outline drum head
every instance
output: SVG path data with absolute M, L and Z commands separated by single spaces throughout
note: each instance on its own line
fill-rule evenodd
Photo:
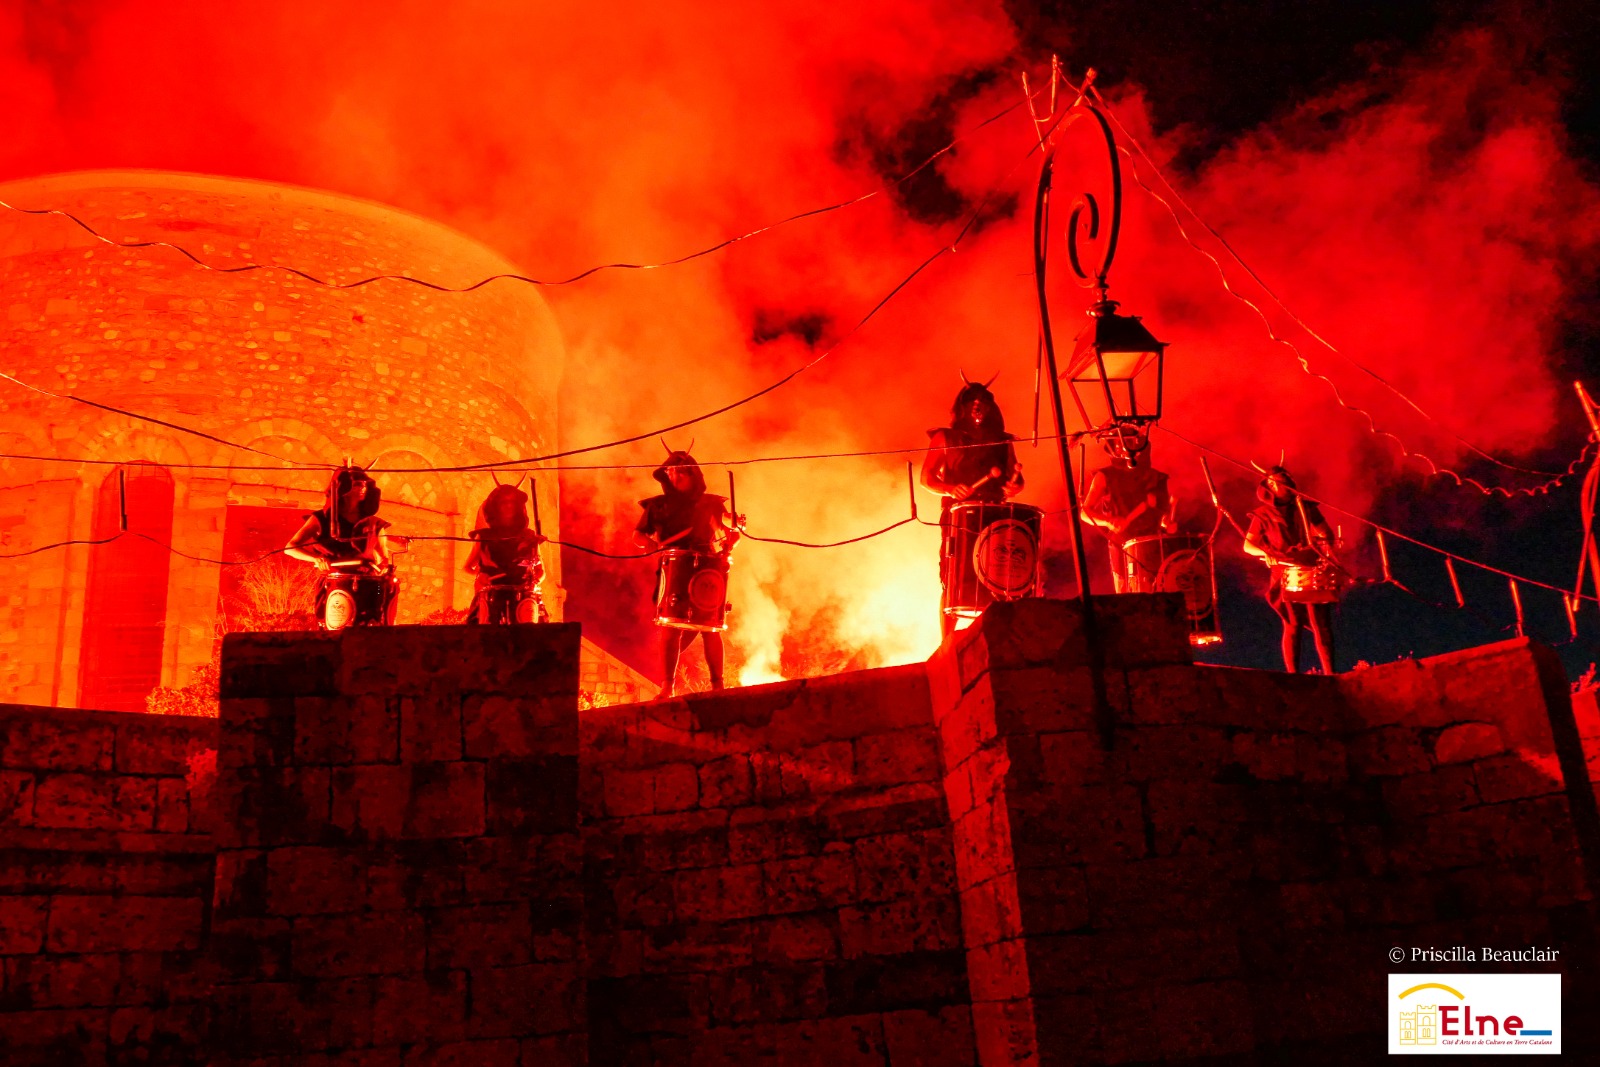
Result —
M 710 613 L 720 611 L 726 597 L 726 577 L 720 570 L 713 568 L 704 568 L 693 574 L 689 581 L 687 590 L 690 602 L 696 611 Z
M 975 540 L 972 555 L 974 569 L 978 578 L 995 598 L 1013 599 L 1029 594 L 1036 585 L 1038 561 L 1037 541 L 1033 530 L 1024 522 L 1014 519 L 1004 519 L 985 526 Z
M 1165 557 L 1160 564 L 1155 583 L 1156 591 L 1181 594 L 1184 598 L 1187 615 L 1192 622 L 1208 616 L 1214 608 L 1212 579 L 1208 559 L 1204 553 L 1194 550 L 1181 550 Z
M 524 596 L 516 603 L 515 612 L 515 621 L 519 623 L 531 623 L 535 621 L 535 612 L 536 602 L 533 596 Z
M 350 592 L 341 588 L 336 588 L 329 591 L 325 599 L 323 614 L 323 626 L 330 631 L 342 630 L 352 622 L 356 613 L 356 603 Z

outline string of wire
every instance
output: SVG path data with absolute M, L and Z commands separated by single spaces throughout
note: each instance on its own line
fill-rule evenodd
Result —
M 735 467 L 774 463 L 864 458 L 924 453 L 928 446 L 920 444 L 905 447 L 828 452 L 697 460 L 700 467 Z M 147 465 L 176 470 L 212 470 L 241 471 L 237 465 L 170 462 L 156 462 L 151 460 L 52 456 L 0 452 L 0 460 L 10 460 L 98 466 L 126 466 Z M 496 473 L 519 474 L 601 471 L 650 470 L 661 466 L 658 462 L 603 464 L 559 464 L 498 469 Z M 413 467 L 374 467 L 366 468 L 368 474 L 407 474 L 411 473 L 470 474 L 485 473 L 474 467 L 433 466 Z M 971 444 L 950 444 L 943 446 L 947 451 L 990 448 L 992 444 L 980 442 Z M 305 464 L 288 468 L 296 470 L 331 470 L 332 464 Z M 1031 443 L 1052 442 L 1060 439 L 1055 434 L 1027 438 Z M 1093 435 L 1093 431 L 1077 431 L 1066 434 L 1068 441 Z M 261 470 L 271 468 L 243 468 Z
M 952 240 L 940 246 L 913 269 L 868 310 L 865 315 L 825 350 L 781 377 L 756 391 L 700 415 L 619 439 L 535 456 L 437 468 L 410 468 L 406 472 L 441 471 L 490 471 L 541 463 L 615 448 L 671 433 L 718 417 L 774 392 L 826 360 L 858 333 L 891 301 L 928 267 L 944 256 L 955 252 L 1017 172 L 1039 147 L 1031 142 L 1028 149 L 968 215 Z M 297 464 L 257 449 L 186 427 L 123 409 L 114 408 L 70 394 L 55 393 L 5 375 L 8 380 L 47 395 L 104 409 L 265 456 L 291 467 Z M 328 469 L 329 464 L 314 464 L 318 469 Z
M 1127 157 L 1135 183 L 1169 212 L 1183 241 L 1213 264 L 1227 294 L 1250 308 L 1261 320 L 1271 341 L 1290 349 L 1304 374 L 1325 383 L 1338 405 L 1362 417 L 1373 435 L 1391 440 L 1404 458 L 1417 459 L 1428 467 L 1430 475 L 1447 477 L 1486 495 L 1500 495 L 1506 497 L 1544 495 L 1577 472 L 1586 460 L 1582 453 L 1562 473 L 1525 467 L 1503 461 L 1455 432 L 1379 374 L 1340 350 L 1298 316 L 1239 254 L 1228 241 L 1183 199 L 1169 178 L 1116 116 L 1099 92 L 1091 87 L 1090 92 L 1115 126 L 1157 176 L 1177 203 L 1226 250 L 1230 257 L 1288 317 L 1324 347 L 1382 385 L 1415 412 L 1436 425 L 1470 452 L 1493 464 L 1515 472 L 1550 479 L 1538 486 L 1511 489 L 1490 485 L 1438 463 L 1432 457 L 1409 447 L 1402 438 L 1380 426 L 1371 411 L 1347 400 L 1336 381 L 1312 368 L 1309 360 L 1294 342 L 1279 335 L 1261 306 L 1236 290 L 1220 260 L 1192 238 L 1173 204 L 1143 181 L 1135 154 L 1119 145 L 1118 150 Z
M 60 208 L 24 208 L 0 200 L 0 207 L 20 214 L 63 217 L 96 240 L 113 247 L 130 250 L 161 248 L 172 250 L 200 268 L 225 275 L 259 271 L 277 271 L 297 277 L 316 286 L 339 290 L 353 290 L 382 281 L 403 282 L 446 293 L 469 293 L 498 281 L 514 281 L 540 287 L 568 286 L 602 272 L 616 270 L 645 271 L 680 265 L 714 254 L 728 247 L 797 222 L 841 210 L 884 195 L 887 191 L 906 183 L 959 145 L 963 141 L 1022 107 L 1026 101 L 1018 101 L 996 112 L 960 134 L 905 173 L 870 191 L 824 206 L 808 209 L 719 241 L 702 249 L 658 262 L 617 261 L 595 265 L 563 279 L 540 279 L 514 272 L 498 273 L 461 286 L 452 286 L 404 274 L 384 273 L 338 283 L 286 264 L 256 263 L 221 266 L 206 261 L 184 246 L 164 240 L 120 240 L 109 237 L 78 216 Z
M 1574 594 L 1558 586 L 1509 571 L 1453 552 L 1377 522 L 1361 514 L 1339 505 L 1316 497 L 1297 488 L 1295 493 L 1309 502 L 1338 513 L 1390 536 L 1407 542 L 1447 558 L 1528 586 L 1548 590 L 1570 597 Z M 1240 469 L 1259 476 L 1259 471 L 1248 463 L 1212 447 L 1201 443 L 1168 426 L 1158 424 L 1159 429 L 1195 449 L 1214 456 Z M 1600 597 L 1578 593 L 1574 598 L 1600 603 Z
M 17 559 L 56 549 L 74 546 L 97 546 L 110 544 L 126 536 L 144 540 L 190 561 L 223 566 L 246 566 L 262 562 L 287 551 L 287 547 L 275 549 L 253 558 L 229 560 L 192 554 L 142 532 L 126 530 L 105 538 L 64 540 L 14 553 L 0 553 L 0 559 Z M 743 532 L 742 537 L 754 541 L 812 549 L 824 549 L 847 546 L 876 538 L 918 520 L 913 515 L 872 532 L 831 542 L 817 543 L 781 538 L 771 538 Z M 658 546 L 634 553 L 613 553 L 578 542 L 555 538 L 544 538 L 542 542 L 604 558 L 618 560 L 643 559 L 672 550 L 671 546 Z M 456 535 L 418 535 L 394 535 L 396 540 L 407 543 L 417 541 L 476 543 L 481 539 Z

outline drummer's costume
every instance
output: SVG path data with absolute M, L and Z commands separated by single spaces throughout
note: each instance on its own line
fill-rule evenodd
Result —
M 643 512 L 635 532 L 666 550 L 678 550 L 726 557 L 739 535 L 726 524 L 728 513 L 725 498 L 707 492 L 704 477 L 693 457 L 687 451 L 673 451 L 652 475 L 663 488 L 663 494 L 640 501 Z M 663 625 L 662 662 L 664 681 L 660 696 L 670 696 L 674 692 L 679 654 L 702 632 L 707 667 L 713 689 L 723 689 L 724 646 L 721 633 L 714 630 L 695 630 Z M 673 471 L 685 482 L 682 487 L 674 484 Z
M 359 566 L 338 568 L 339 572 L 356 575 L 377 585 L 376 609 L 361 622 L 385 625 L 392 623 L 397 606 L 398 581 L 383 544 L 383 531 L 391 524 L 376 515 L 381 505 L 381 490 L 361 468 L 347 465 L 335 472 L 327 485 L 324 507 L 306 516 L 306 521 L 286 547 L 286 554 L 329 567 L 318 592 L 314 613 L 322 621 L 336 565 L 360 562 Z
M 1250 513 L 1250 524 L 1245 541 L 1246 551 L 1263 559 L 1271 568 L 1266 598 L 1283 623 L 1282 652 L 1286 671 L 1298 672 L 1299 637 L 1303 621 L 1309 624 L 1324 674 L 1333 674 L 1333 603 L 1296 603 L 1285 599 L 1284 577 L 1287 566 L 1316 566 L 1324 557 L 1318 546 L 1330 546 L 1335 538 L 1317 506 L 1296 494 L 1294 480 L 1286 469 L 1277 465 L 1267 470 L 1256 492 L 1261 505 Z
M 1023 488 L 1023 478 L 1014 447 L 1015 436 L 1005 431 L 1003 417 L 991 391 L 982 383 L 968 382 L 958 394 L 952 407 L 951 425 L 929 430 L 930 441 L 921 472 L 922 486 L 941 495 L 941 584 L 948 589 L 951 581 L 951 508 L 959 502 L 1002 503 Z M 955 629 L 955 616 L 947 612 L 940 615 L 945 636 Z
M 530 528 L 527 493 L 512 485 L 496 485 L 479 509 L 477 525 L 468 535 L 475 542 L 463 569 L 475 575 L 474 597 L 465 621 L 469 624 L 503 624 L 546 620 L 540 589 L 544 572 L 538 549 L 544 539 Z
M 1168 475 L 1151 467 L 1145 447 L 1130 449 L 1122 447 L 1120 438 L 1109 450 L 1113 458 L 1112 464 L 1095 472 L 1082 505 L 1083 519 L 1103 530 L 1108 544 L 1111 568 L 1117 593 L 1130 592 L 1130 562 L 1123 548 L 1132 540 L 1172 531 L 1174 503 L 1168 488 Z

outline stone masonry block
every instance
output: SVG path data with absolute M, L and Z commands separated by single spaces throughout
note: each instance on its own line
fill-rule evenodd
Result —
M 436 679 L 456 679 L 450 683 L 465 690 L 464 679 L 474 679 L 473 690 L 520 697 L 577 696 L 579 629 L 576 624 L 549 624 L 538 626 L 498 627 L 441 627 L 407 626 L 351 629 L 340 636 L 344 644 L 338 681 L 340 692 L 416 692 L 428 689 Z
M 340 635 L 311 632 L 291 633 L 229 633 L 223 639 L 221 682 L 224 728 L 229 718 L 227 707 L 230 698 L 257 698 L 319 696 L 333 696 L 339 693 Z
M 815 857 L 773 861 L 761 865 L 767 911 L 772 914 L 841 907 L 856 898 L 856 866 L 852 854 L 845 849 Z
M 578 720 L 572 699 L 560 695 L 525 698 L 492 693 L 467 692 L 461 695 L 461 714 L 466 756 L 473 758 L 526 758 L 545 755 L 577 756 L 578 748 Z
M 1548 796 L 1562 793 L 1564 788 L 1559 766 L 1553 758 L 1540 759 L 1514 755 L 1504 755 L 1482 759 L 1474 764 L 1478 792 L 1486 804 L 1495 804 L 1505 801 Z
M 463 756 L 461 699 L 446 681 L 440 681 L 419 692 L 396 695 L 391 701 L 398 706 L 400 726 L 400 761 L 408 763 L 459 761 Z
M 130 1001 L 118 996 L 123 957 L 118 954 L 92 954 L 73 956 L 26 955 L 12 957 L 4 961 L 7 1003 L 41 1009 L 58 1008 L 107 1007 Z
M 18 955 L 40 952 L 44 942 L 50 899 L 47 895 L 31 896 L 0 896 L 0 955 Z
M 174 719 L 168 716 L 129 715 L 116 721 L 115 770 L 129 774 L 181 776 L 187 773 L 192 758 L 198 753 L 215 748 L 217 741 L 217 725 L 214 720 L 196 719 Z
M 578 759 L 572 756 L 551 755 L 524 759 L 496 759 L 486 764 L 487 831 L 495 835 L 557 834 L 576 832 L 578 825 Z
M 399 759 L 400 719 L 403 698 L 371 693 L 359 696 L 331 698 L 299 698 L 293 702 L 294 730 L 294 759 L 299 764 L 344 765 L 362 763 L 394 762 Z
M 34 801 L 35 775 L 28 772 L 0 770 L 0 828 L 8 828 L 28 826 L 32 824 Z
M 906 782 L 935 780 L 939 777 L 940 763 L 937 737 L 932 729 L 922 728 L 878 734 L 868 734 L 854 740 L 853 763 L 856 783 L 867 786 L 893 785 Z
M 962 931 L 956 899 L 947 895 L 928 895 L 919 897 L 904 897 L 883 903 L 841 908 L 839 912 L 842 957 L 847 958 L 929 950 L 957 949 L 962 946 Z
M 533 962 L 531 943 L 533 931 L 528 901 L 499 904 L 434 909 L 427 914 L 427 960 L 430 969 L 485 968 L 514 966 Z
M 1346 745 L 1351 768 L 1359 773 L 1377 776 L 1413 774 L 1431 769 L 1431 762 L 1418 730 L 1402 726 L 1373 729 L 1354 735 Z
M 401 838 L 470 837 L 484 834 L 486 821 L 485 766 L 480 763 L 450 762 L 389 765 L 365 765 L 332 769 L 332 823 L 354 841 L 371 841 Z
M 296 699 L 292 697 L 242 698 L 229 699 L 219 721 L 217 765 L 224 770 L 246 767 L 272 767 L 287 766 L 296 762 Z M 320 700 L 326 703 L 328 698 L 299 698 L 302 702 Z
M 567 964 L 527 964 L 514 966 L 474 968 L 471 973 L 471 1012 L 467 1022 L 468 1033 L 477 1038 L 508 1037 L 526 1037 L 575 1031 L 584 1028 L 584 984 L 575 967 Z
M 319 847 L 287 847 L 269 850 L 265 855 L 266 873 L 266 900 L 270 913 L 277 915 L 298 916 L 359 911 L 366 903 L 366 862 L 348 849 Z
M 401 1046 L 459 1041 L 465 1036 L 468 996 L 468 973 L 464 971 L 431 970 L 416 974 L 378 978 L 374 985 L 373 1041 L 379 1047 Z
M 674 872 L 672 876 L 672 896 L 678 915 L 687 920 L 713 922 L 750 918 L 761 914 L 771 914 L 763 891 L 762 864 L 743 864 L 724 867 Z
M 863 901 L 883 901 L 897 897 L 954 893 L 955 887 L 953 850 L 947 833 L 938 830 L 916 833 L 899 833 L 860 838 L 853 843 L 856 872 L 857 899 Z
M 187 833 L 190 828 L 190 793 L 188 784 L 183 778 L 162 778 L 157 780 L 157 792 L 154 830 L 164 833 Z
M 1225 729 L 1213 726 L 1191 725 L 1143 725 L 1118 733 L 1113 759 L 1121 765 L 1128 781 L 1149 781 L 1174 778 L 1214 778 L 1234 757 L 1232 738 Z
M 699 803 L 704 807 L 711 808 L 734 807 L 749 803 L 753 795 L 753 778 L 749 758 L 742 755 L 732 755 L 701 765 L 698 771 L 699 779 Z
M 1464 762 L 1500 754 L 1506 751 L 1506 744 L 1498 728 L 1491 723 L 1462 723 L 1447 728 L 1435 738 L 1433 748 L 1434 758 L 1440 765 Z
M 977 1062 L 970 1008 L 965 1005 L 953 1005 L 937 1009 L 917 1009 L 885 1013 L 882 1019 L 889 1067 L 976 1067 Z
M 1089 666 L 1088 648 L 1082 626 L 1081 607 L 1074 601 L 1032 599 L 994 604 L 971 629 L 962 658 L 981 641 L 985 649 L 977 654 L 989 669 L 1046 665 Z M 1094 614 L 1105 668 L 1127 669 L 1193 662 L 1187 624 L 1182 615 L 1181 599 L 1168 595 L 1149 594 L 1094 598 Z M 974 676 L 963 664 L 963 677 Z
M 422 916 L 413 912 L 366 912 L 361 914 L 304 916 L 293 920 L 291 940 L 293 974 L 301 978 L 332 978 L 368 975 L 418 973 L 424 969 L 425 927 Z
M 330 769 L 311 767 L 299 768 L 251 767 L 233 769 L 219 775 L 214 798 L 217 811 L 215 838 L 221 848 L 322 842 L 330 834 Z
M 825 912 L 811 915 L 783 915 L 759 923 L 753 935 L 752 946 L 755 960 L 762 962 L 777 963 L 837 958 L 839 952 L 838 922 L 835 917 Z
M 48 710 L 0 705 L 0 766 L 10 769 L 77 771 L 110 771 L 113 767 L 116 729 L 110 724 L 90 724 L 54 718 Z
M 993 699 L 995 729 L 1001 735 L 1020 735 L 1063 730 L 1089 730 L 1095 728 L 1094 675 L 1088 667 L 1049 664 L 1015 669 L 992 668 L 985 679 Z M 1112 667 L 1100 673 L 1106 699 L 1116 720 L 1122 723 L 1131 720 L 1127 672 Z
M 35 786 L 33 824 L 40 827 L 86 829 L 129 830 L 154 830 L 157 793 L 157 779 L 67 772 L 41 774 Z
M 119 951 L 195 949 L 200 947 L 203 901 L 192 897 L 92 896 L 57 896 L 51 900 L 47 948 L 51 952 L 84 953 Z

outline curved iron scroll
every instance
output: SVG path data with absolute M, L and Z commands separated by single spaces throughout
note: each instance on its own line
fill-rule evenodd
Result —
M 1122 204 L 1122 188 L 1119 159 L 1111 127 L 1103 114 L 1092 104 L 1082 103 L 1074 107 L 1067 117 L 1067 125 L 1082 113 L 1092 117 L 1104 140 L 1110 166 L 1110 212 L 1098 267 L 1092 271 L 1084 267 L 1084 252 L 1090 250 L 1090 243 L 1100 241 L 1102 218 L 1099 201 L 1092 192 L 1081 192 L 1073 203 L 1066 229 L 1066 238 L 1069 262 L 1081 286 L 1104 291 L 1107 287 L 1107 277 L 1116 253 L 1120 231 Z

